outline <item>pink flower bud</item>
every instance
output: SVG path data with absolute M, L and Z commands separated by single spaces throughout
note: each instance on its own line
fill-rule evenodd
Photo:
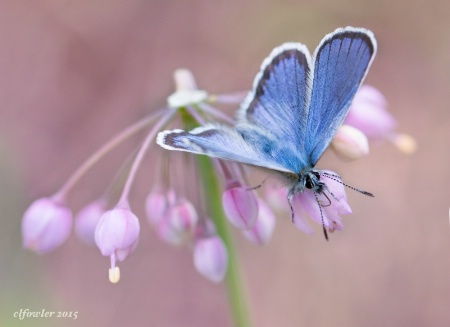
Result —
M 163 218 L 167 211 L 169 207 L 169 202 L 166 194 L 162 192 L 154 191 L 147 196 L 146 203 L 146 207 L 147 219 L 151 225 L 157 225 Z
M 138 242 L 139 236 L 140 226 L 138 218 L 127 208 L 116 208 L 106 212 L 102 215 L 95 231 L 95 241 L 103 256 L 111 256 L 111 266 L 115 267 L 115 260 L 123 261 L 134 250 Z
M 377 139 L 386 137 L 394 131 L 397 124 L 395 119 L 387 110 L 387 102 L 383 95 L 376 88 L 367 85 L 363 85 L 356 94 L 354 98 L 348 114 L 344 122 L 344 124 L 350 125 L 360 130 L 370 138 Z
M 80 210 L 75 219 L 75 231 L 78 238 L 82 241 L 88 244 L 95 244 L 95 231 L 98 223 L 102 215 L 105 211 L 105 201 L 101 200 L 96 201 L 92 202 Z
M 70 233 L 72 222 L 72 214 L 69 208 L 63 205 L 56 203 L 52 198 L 41 198 L 32 203 L 23 216 L 22 225 L 22 230 L 23 246 L 34 251 L 39 254 L 50 252 L 62 244 L 68 237 Z
M 158 233 L 161 238 L 171 244 L 177 245 L 183 242 L 186 237 L 193 232 L 198 220 L 198 215 L 196 210 L 192 203 L 185 199 L 179 199 L 176 204 L 170 207 L 167 211 L 166 215 L 162 218 L 158 224 Z
M 367 137 L 359 130 L 349 125 L 342 125 L 338 130 L 331 144 L 333 148 L 338 155 L 344 159 L 351 160 L 355 160 L 363 157 L 369 154 L 369 146 Z
M 249 190 L 238 182 L 234 181 L 228 185 L 226 190 L 222 196 L 222 203 L 225 214 L 231 223 L 238 228 L 243 229 L 250 229 L 255 223 L 258 216 L 258 203 L 254 194 L 253 191 Z
M 257 200 L 258 202 L 259 212 L 257 220 L 254 226 L 249 230 L 244 230 L 243 233 L 245 237 L 254 243 L 259 245 L 263 245 L 267 244 L 270 240 L 274 230 L 275 226 L 275 217 L 272 211 L 266 203 L 262 200 L 258 198 Z
M 224 279 L 228 265 L 228 257 L 225 245 L 219 236 L 216 235 L 196 240 L 194 247 L 194 265 L 199 273 L 210 280 L 217 283 L 222 281 Z
M 288 211 L 290 210 L 289 205 L 287 200 L 287 196 L 288 192 L 286 187 L 281 187 L 278 185 L 268 185 L 265 189 L 265 199 L 270 206 L 270 207 L 274 208 L 275 211 Z

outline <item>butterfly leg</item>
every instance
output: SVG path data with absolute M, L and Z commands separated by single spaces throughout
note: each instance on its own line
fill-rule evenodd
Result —
M 314 193 L 317 203 L 318 204 L 321 216 L 322 226 L 325 239 L 328 241 L 328 236 L 326 228 L 324 221 L 323 213 L 321 204 L 320 203 L 317 194 L 318 193 L 314 191 Z M 331 204 L 331 201 L 330 202 Z

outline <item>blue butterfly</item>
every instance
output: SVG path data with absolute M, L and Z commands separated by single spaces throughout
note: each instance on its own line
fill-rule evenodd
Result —
M 320 177 L 328 174 L 313 168 L 329 145 L 348 112 L 352 99 L 363 81 L 374 58 L 377 47 L 376 41 L 372 32 L 362 28 L 347 27 L 338 29 L 324 37 L 312 58 L 306 46 L 300 43 L 286 43 L 274 49 L 269 56 L 263 61 L 260 72 L 256 75 L 252 90 L 244 100 L 237 114 L 237 122 L 234 127 L 212 124 L 196 128 L 188 132 L 181 130 L 163 131 L 158 134 L 157 143 L 164 148 L 171 150 L 186 151 L 264 168 L 277 172 L 285 179 L 288 186 L 288 200 L 292 210 L 291 200 L 293 196 L 308 189 L 321 194 L 327 189 Z M 352 188 L 371 197 L 371 193 Z M 327 175 L 331 178 L 339 178 L 335 175 Z

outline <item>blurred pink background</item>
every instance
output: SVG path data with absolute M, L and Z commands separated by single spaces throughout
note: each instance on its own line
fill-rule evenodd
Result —
M 399 130 L 415 136 L 419 146 L 417 153 L 411 156 L 403 155 L 389 143 L 372 147 L 370 156 L 356 162 L 343 163 L 330 153 L 320 160 L 319 167 L 338 171 L 349 184 L 371 191 L 377 196 L 370 199 L 354 192 L 347 192 L 354 213 L 344 218 L 345 228 L 325 242 L 320 232 L 310 236 L 301 233 L 284 217 L 279 217 L 273 240 L 265 247 L 253 246 L 236 233 L 252 321 L 258 327 L 285 326 L 374 326 L 450 326 L 450 239 L 448 213 L 450 202 L 450 155 L 449 151 L 450 131 L 449 91 L 450 79 L 450 3 L 446 1 L 274 1 L 219 1 L 69 0 L 14 1 L 0 0 L 0 326 L 232 326 L 224 285 L 211 284 L 194 270 L 190 250 L 173 248 L 159 241 L 153 230 L 142 221 L 141 240 L 137 251 L 121 265 L 123 279 L 115 286 L 107 280 L 108 259 L 101 256 L 98 249 L 81 244 L 74 236 L 56 252 L 40 257 L 21 248 L 20 221 L 24 210 L 35 198 L 52 194 L 83 160 L 117 132 L 149 112 L 165 105 L 165 99 L 173 91 L 172 72 L 184 67 L 193 71 L 200 87 L 214 93 L 248 90 L 262 61 L 274 47 L 286 41 L 305 42 L 312 51 L 324 35 L 338 27 L 350 25 L 370 28 L 378 39 L 379 51 L 366 81 L 386 94 L 391 112 L 399 120 Z M 105 160 L 77 188 L 71 204 L 75 210 L 102 192 L 125 156 L 132 150 L 140 139 L 136 137 Z M 55 311 L 78 311 L 78 319 L 15 319 L 12 314 L 22 308 Z M 136 213 L 143 217 L 143 200 L 148 189 L 152 167 L 150 159 L 142 169 L 140 181 L 134 189 L 133 206 Z

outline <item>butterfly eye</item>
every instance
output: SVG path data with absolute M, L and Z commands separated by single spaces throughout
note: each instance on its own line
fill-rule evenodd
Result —
M 311 189 L 315 187 L 318 180 L 319 182 L 320 178 L 320 174 L 318 172 L 314 171 L 311 171 L 306 177 L 305 183 L 305 187 L 308 189 Z
M 314 186 L 312 181 L 310 177 L 308 176 L 306 179 L 305 183 L 305 187 L 308 189 L 312 189 L 313 187 Z

